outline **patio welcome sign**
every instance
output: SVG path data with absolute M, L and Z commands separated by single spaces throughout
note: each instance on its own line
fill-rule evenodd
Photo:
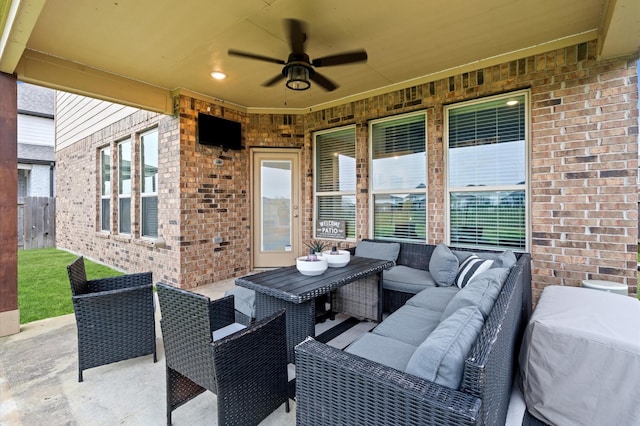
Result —
M 346 239 L 346 221 L 334 220 L 320 220 L 316 222 L 316 238 L 339 239 Z

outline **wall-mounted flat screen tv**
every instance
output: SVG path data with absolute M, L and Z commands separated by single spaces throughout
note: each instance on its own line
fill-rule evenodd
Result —
M 202 113 L 199 112 L 197 126 L 197 140 L 199 144 L 205 145 L 222 147 L 225 150 L 238 150 L 242 149 L 242 140 L 241 123 Z

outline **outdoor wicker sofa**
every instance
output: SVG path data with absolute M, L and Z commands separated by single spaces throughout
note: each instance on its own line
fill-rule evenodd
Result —
M 157 362 L 153 288 L 151 272 L 137 273 L 92 280 L 87 280 L 85 271 L 84 258 L 81 256 L 67 266 L 67 270 L 71 288 L 78 335 L 78 374 L 79 382 L 83 382 L 83 370 L 153 353 L 153 362 Z
M 296 381 L 297 423 L 301 425 L 348 425 L 357 424 L 380 425 L 500 425 L 505 421 L 517 365 L 517 357 L 523 330 L 530 312 L 530 254 L 516 254 L 517 261 L 511 268 L 493 306 L 481 327 L 479 334 L 464 361 L 461 384 L 456 390 L 348 352 L 337 349 L 309 338 L 296 347 Z M 435 246 L 425 246 L 402 242 L 397 264 L 404 262 L 427 268 Z

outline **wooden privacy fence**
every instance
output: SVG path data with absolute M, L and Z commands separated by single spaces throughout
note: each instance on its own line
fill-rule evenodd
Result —
M 25 197 L 23 207 L 18 209 L 18 215 L 22 214 L 22 218 L 19 217 L 18 223 L 23 225 L 22 229 L 18 229 L 19 237 L 22 230 L 22 240 L 24 249 L 51 247 L 55 246 L 55 198 L 49 197 Z

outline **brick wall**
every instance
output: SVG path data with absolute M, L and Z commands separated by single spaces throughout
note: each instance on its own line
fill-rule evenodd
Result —
M 178 120 L 146 111 L 138 111 L 130 116 L 70 145 L 56 153 L 56 246 L 77 253 L 127 272 L 153 271 L 154 281 L 163 280 L 173 283 L 179 283 L 180 273 L 180 257 L 175 253 L 181 229 L 171 222 L 179 217 L 179 203 L 174 199 L 179 192 L 178 181 L 170 178 L 179 168 L 179 140 Z M 100 232 L 99 214 L 100 198 L 99 163 L 99 149 L 110 145 L 112 156 L 112 190 L 117 196 L 117 175 L 114 168 L 117 163 L 116 143 L 128 137 L 132 137 L 132 145 L 136 146 L 135 152 L 139 152 L 139 134 L 156 126 L 159 131 L 159 164 L 161 169 L 159 181 L 159 236 L 164 237 L 164 242 L 153 243 L 140 237 L 140 222 L 132 218 L 132 235 L 128 236 Z M 131 206 L 134 218 L 139 216 L 139 199 L 134 193 L 140 182 L 134 179 Z M 117 228 L 117 213 L 112 201 L 112 230 Z M 136 154 L 132 160 L 132 173 L 139 169 L 139 158 Z
M 419 110 L 427 110 L 428 164 L 428 243 L 444 241 L 444 190 L 443 105 L 523 89 L 531 90 L 530 210 L 534 297 L 548 284 L 579 286 L 583 279 L 609 279 L 627 284 L 633 294 L 637 291 L 636 259 L 638 227 L 638 83 L 635 57 L 598 62 L 595 58 L 596 45 L 594 41 L 435 81 L 322 110 L 299 115 L 248 114 L 187 97 L 181 97 L 179 118 L 156 116 L 148 120 L 160 122 L 160 224 L 166 249 L 97 236 L 96 154 L 98 145 L 149 123 L 135 119 L 87 138 L 58 154 L 58 177 L 59 199 L 64 198 L 58 219 L 60 245 L 82 252 L 90 251 L 124 269 L 148 269 L 182 287 L 191 287 L 249 273 L 250 263 L 250 147 L 287 147 L 301 150 L 302 241 L 311 239 L 313 206 L 312 131 L 352 124 L 356 124 L 357 239 L 369 237 L 369 204 L 368 122 L 373 119 Z M 196 144 L 195 121 L 198 111 L 207 112 L 243 123 L 244 150 L 228 151 Z M 75 186 L 95 189 L 92 195 Z M 81 172 L 71 172 L 71 166 L 81 167 Z M 224 165 L 213 165 L 219 156 Z M 70 176 L 78 177 L 72 186 Z

